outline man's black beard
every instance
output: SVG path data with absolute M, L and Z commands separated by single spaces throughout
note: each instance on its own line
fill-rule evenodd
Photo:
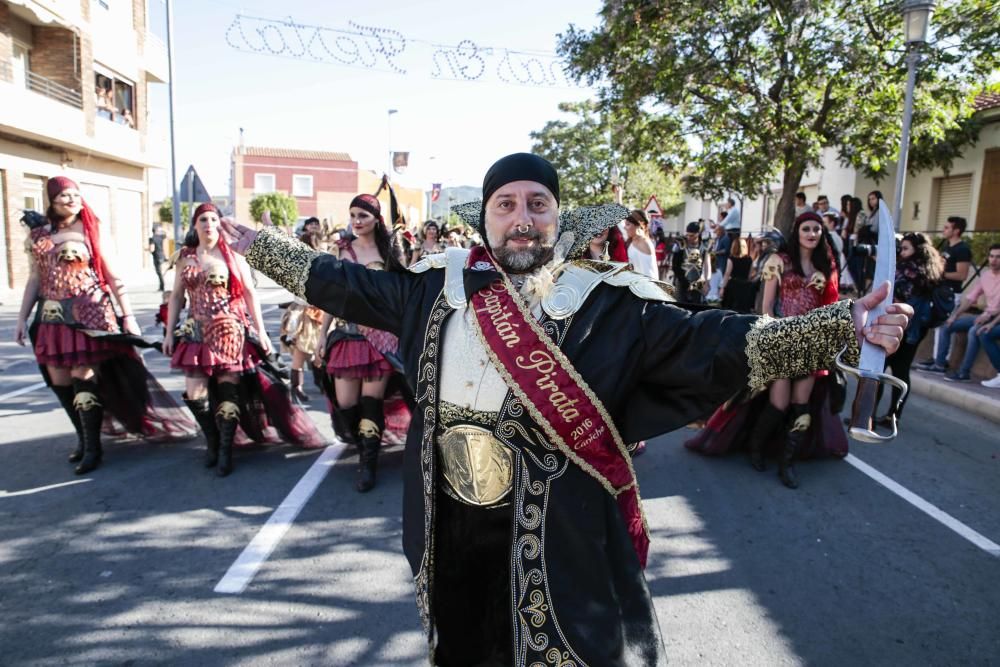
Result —
M 542 266 L 552 259 L 554 247 L 543 243 L 541 233 L 532 228 L 528 233 L 522 234 L 516 232 L 506 235 L 497 248 L 493 248 L 493 254 L 497 261 L 504 270 L 510 273 L 528 273 Z M 530 239 L 536 243 L 533 247 L 523 250 L 512 250 L 507 247 L 507 242 L 513 239 Z

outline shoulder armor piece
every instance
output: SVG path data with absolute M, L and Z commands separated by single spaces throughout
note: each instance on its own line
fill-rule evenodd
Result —
M 443 269 L 446 265 L 446 257 L 445 253 L 438 253 L 425 256 L 407 268 L 409 271 L 415 273 L 422 273 L 432 269 Z
M 673 291 L 672 287 L 666 283 L 652 279 L 645 275 L 628 270 L 622 270 L 605 278 L 604 282 L 610 285 L 620 287 L 627 287 L 634 294 L 641 299 L 668 302 L 674 302 Z
M 444 253 L 445 272 L 446 271 L 444 290 L 447 302 L 453 309 L 461 309 L 466 307 L 467 303 L 464 286 L 464 270 L 470 253 L 469 249 L 450 247 Z
M 761 280 L 766 281 L 778 278 L 782 275 L 784 268 L 784 260 L 779 254 L 775 252 L 768 257 L 763 266 L 761 272 Z
M 544 312 L 552 319 L 561 320 L 573 315 L 582 305 L 595 287 L 608 277 L 623 270 L 626 264 L 622 263 L 587 260 L 573 260 L 560 265 L 556 270 L 555 284 L 542 300 L 541 305 Z

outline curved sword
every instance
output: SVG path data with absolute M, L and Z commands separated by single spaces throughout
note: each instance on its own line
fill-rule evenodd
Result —
M 884 348 L 863 339 L 859 367 L 853 368 L 842 361 L 843 352 L 836 358 L 836 364 L 841 370 L 858 378 L 857 394 L 853 403 L 849 435 L 856 440 L 873 443 L 883 443 L 893 440 L 898 433 L 894 423 L 892 433 L 887 436 L 876 433 L 872 428 L 872 419 L 875 408 L 878 388 L 881 383 L 891 384 L 901 390 L 900 403 L 908 393 L 908 384 L 884 372 L 886 353 Z M 868 322 L 872 322 L 885 313 L 887 305 L 892 304 L 896 263 L 895 228 L 886 202 L 880 199 L 878 210 L 878 240 L 873 287 L 888 281 L 890 286 L 887 298 L 868 313 Z

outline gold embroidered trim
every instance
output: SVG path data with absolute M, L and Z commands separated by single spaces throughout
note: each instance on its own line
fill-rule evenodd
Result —
M 496 425 L 499 419 L 499 412 L 479 410 L 473 408 L 460 406 L 443 400 L 441 400 L 438 407 L 439 417 L 439 423 L 445 426 L 450 426 L 461 423 L 472 423 L 478 425 L 492 427 Z
M 777 319 L 766 317 L 759 318 L 746 334 L 746 352 L 749 368 L 748 384 L 751 389 L 758 389 L 779 378 L 798 378 L 832 366 L 834 358 L 846 345 L 845 362 L 856 366 L 860 353 L 851 312 L 853 301 L 844 300 L 814 310 L 804 315 Z
M 569 447 L 526 395 L 496 355 L 486 340 L 477 318 L 471 318 L 476 332 L 495 366 L 511 390 L 529 412 L 536 423 L 541 426 L 552 443 L 556 445 L 561 452 L 596 480 L 614 497 L 635 485 L 637 501 L 645 535 L 649 540 L 649 531 L 631 458 L 612 419 L 601 402 L 559 348 L 555 346 L 527 309 L 507 275 L 501 268 L 497 267 L 516 307 L 520 310 L 524 318 L 553 357 L 565 370 L 592 402 L 607 424 L 616 446 L 628 466 L 632 482 L 616 490 L 607 479 Z
M 296 296 L 305 299 L 305 289 L 313 261 L 323 254 L 271 227 L 262 227 L 246 254 L 246 259 L 250 266 L 263 273 Z

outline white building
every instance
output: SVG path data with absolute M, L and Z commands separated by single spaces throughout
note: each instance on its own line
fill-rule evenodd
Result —
M 1000 230 L 1000 95 L 986 94 L 977 98 L 977 110 L 984 122 L 978 143 L 966 148 L 962 157 L 954 162 L 949 173 L 937 169 L 906 176 L 900 229 L 904 231 L 939 231 L 947 217 L 955 215 L 965 217 L 971 231 Z M 797 191 L 805 192 L 807 202 L 812 203 L 822 194 L 829 198 L 831 206 L 839 208 L 840 197 L 848 193 L 865 201 L 869 191 L 880 190 L 888 202 L 894 200 L 895 166 L 891 167 L 882 182 L 878 183 L 854 169 L 840 165 L 836 149 L 826 148 L 823 153 L 819 167 L 807 170 Z M 764 192 L 743 196 L 733 192 L 734 199 L 742 202 L 742 231 L 753 233 L 772 226 L 775 207 L 782 193 L 782 182 L 774 181 Z M 681 232 L 686 223 L 701 219 L 718 221 L 718 208 L 716 202 L 687 195 L 683 214 L 664 220 L 667 232 Z
M 27 276 L 27 258 L 23 248 L 26 230 L 19 220 L 23 209 L 46 210 L 45 181 L 52 176 L 65 175 L 80 183 L 85 199 L 102 221 L 104 248 L 126 281 L 151 272 L 146 244 L 150 228 L 150 207 L 147 196 L 150 168 L 164 168 L 168 149 L 165 135 L 148 128 L 148 85 L 166 82 L 168 75 L 165 45 L 148 30 L 146 0 L 111 2 L 103 0 L 0 0 L 0 231 L 0 291 L 19 292 Z

